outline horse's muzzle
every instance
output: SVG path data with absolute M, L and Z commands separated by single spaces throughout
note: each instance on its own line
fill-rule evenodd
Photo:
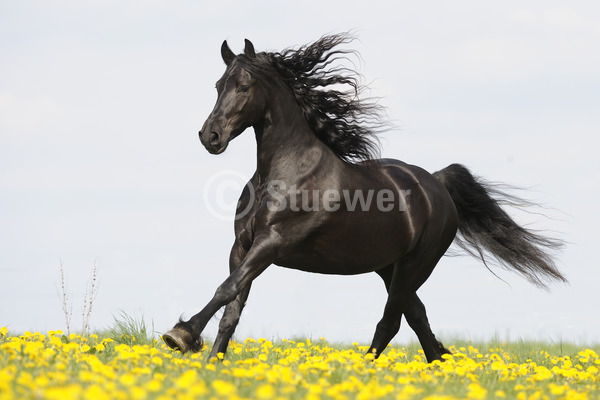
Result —
M 199 132 L 199 137 L 201 142 L 205 147 L 209 153 L 214 154 L 219 154 L 225 151 L 228 144 L 228 140 L 223 140 L 222 135 L 218 132 L 213 130 L 210 133 L 202 131 Z

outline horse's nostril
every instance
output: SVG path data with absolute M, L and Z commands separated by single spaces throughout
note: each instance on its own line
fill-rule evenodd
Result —
M 220 135 L 216 132 L 213 131 L 210 136 L 210 144 L 215 145 L 219 143 Z

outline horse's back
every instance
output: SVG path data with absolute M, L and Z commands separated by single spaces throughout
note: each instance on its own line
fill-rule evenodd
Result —
M 385 179 L 396 186 L 405 190 L 416 189 L 420 191 L 427 191 L 428 194 L 439 196 L 445 201 L 452 201 L 446 189 L 442 183 L 429 172 L 422 168 L 396 159 L 387 158 L 364 161 L 358 165 L 364 166 L 368 170 L 373 170 L 376 174 L 380 174 L 382 179 Z
M 442 182 L 429 172 L 422 168 L 396 159 L 385 158 L 365 162 L 365 167 L 370 169 L 374 167 L 378 174 L 404 195 L 407 209 L 412 211 L 413 223 L 420 222 L 425 225 L 432 219 L 437 221 L 446 220 L 453 221 L 457 218 L 455 205 L 448 191 Z

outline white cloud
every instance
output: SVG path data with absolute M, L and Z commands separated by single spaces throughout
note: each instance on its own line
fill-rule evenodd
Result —
M 558 6 L 547 10 L 543 12 L 541 16 L 544 23 L 551 25 L 560 27 L 573 28 L 578 28 L 587 26 L 587 23 L 582 15 L 577 11 L 571 8 L 562 6 Z
M 23 97 L 9 93 L 0 93 L 0 127 L 3 132 L 3 138 L 6 139 L 7 135 L 14 134 L 18 134 L 24 131 L 39 129 L 43 128 L 44 124 L 48 119 L 53 118 L 61 117 L 64 111 L 58 103 L 49 97 Z
M 535 11 L 526 9 L 522 9 L 514 12 L 511 16 L 511 19 L 525 24 L 544 25 L 557 28 L 580 29 L 589 29 L 594 28 L 594 24 L 590 23 L 582 14 L 581 12 L 571 7 L 565 6 L 556 6 L 554 7 L 541 10 L 537 9 Z
M 498 78 L 511 78 L 520 73 L 524 66 L 533 60 L 535 50 L 529 44 L 523 41 L 519 42 L 510 39 L 488 38 L 480 38 L 465 43 L 457 48 L 455 55 L 458 66 L 465 73 L 469 75 L 472 79 L 476 79 L 480 74 L 485 74 L 487 80 L 490 75 L 497 75 Z

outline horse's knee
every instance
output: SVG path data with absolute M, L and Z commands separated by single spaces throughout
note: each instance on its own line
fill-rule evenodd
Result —
M 236 297 L 239 291 L 235 284 L 228 284 L 224 283 L 218 287 L 216 291 L 214 296 L 214 300 L 220 304 L 228 304 L 232 302 Z

